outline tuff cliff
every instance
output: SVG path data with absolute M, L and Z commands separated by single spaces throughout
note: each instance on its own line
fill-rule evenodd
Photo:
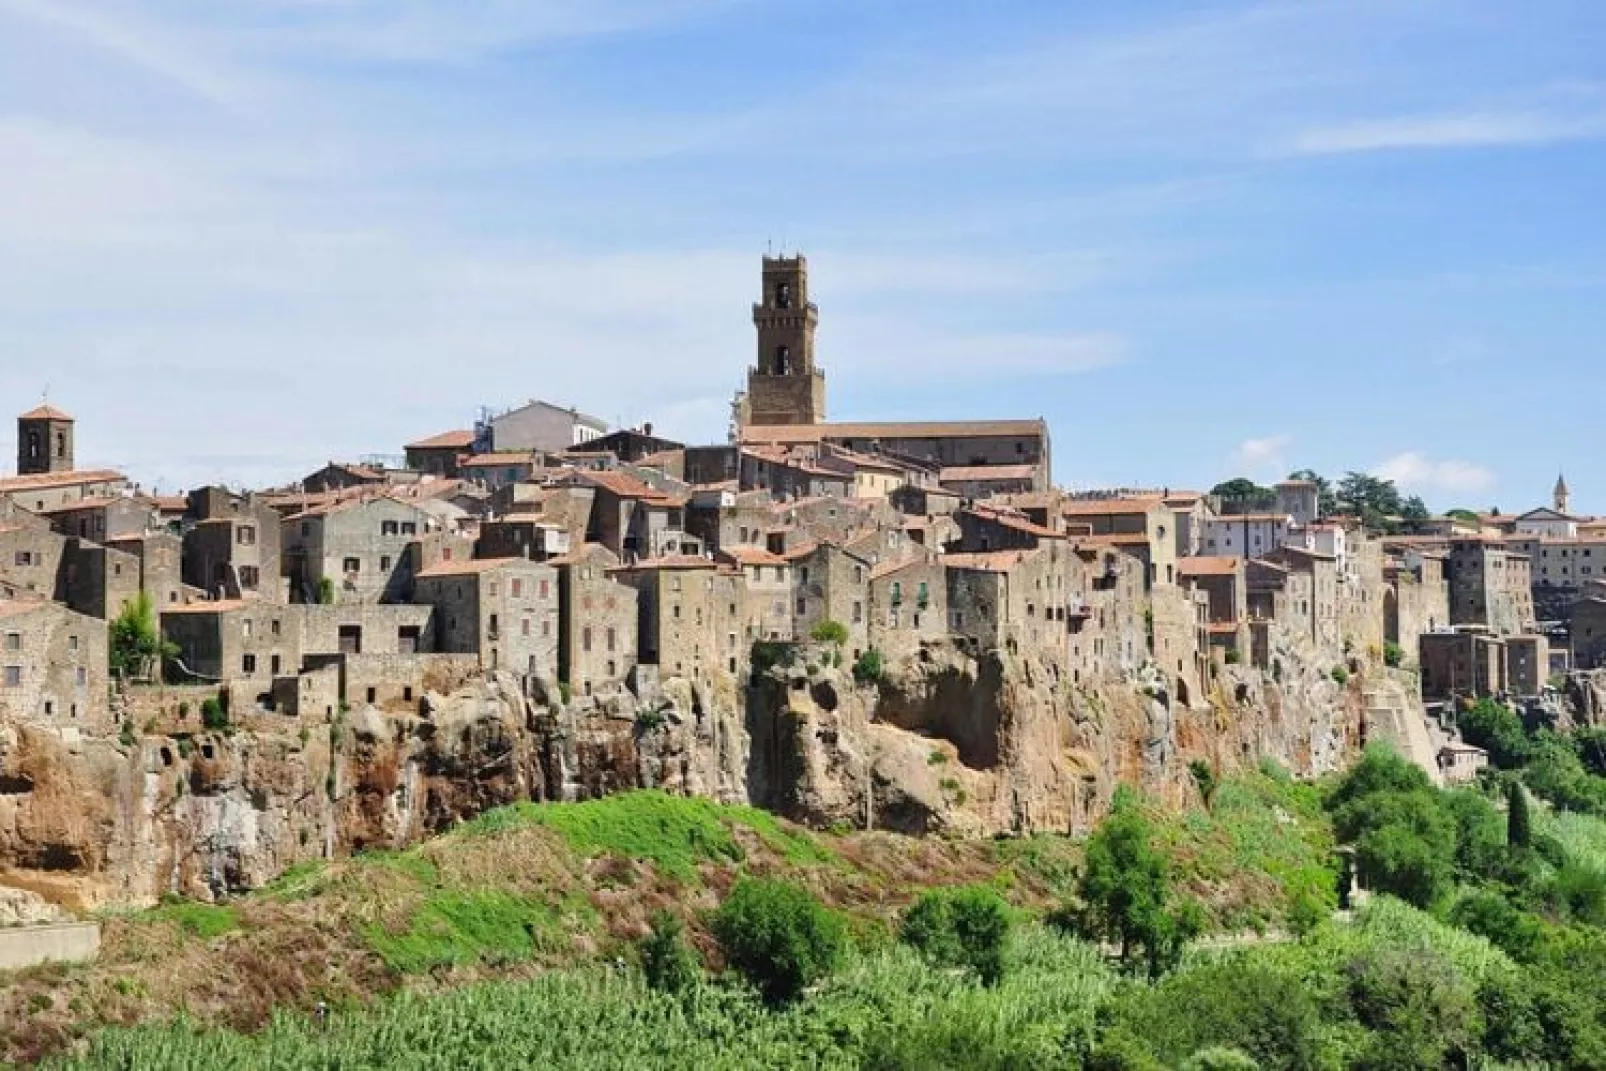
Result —
M 123 733 L 105 739 L 17 725 L 0 730 L 0 881 L 74 907 L 147 903 L 168 892 L 204 898 L 260 886 L 300 860 L 410 844 L 491 807 L 523 799 L 577 799 L 642 786 L 758 804 L 808 822 L 966 835 L 1087 829 L 1122 781 L 1179 804 L 1191 793 L 1190 759 L 1228 770 L 1271 756 L 1302 775 L 1333 769 L 1362 742 L 1366 703 L 1358 677 L 1341 686 L 1327 672 L 1289 670 L 1277 683 L 1235 665 L 1218 668 L 1210 693 L 1183 703 L 1158 676 L 1139 675 L 1090 687 L 1074 685 L 1051 663 L 1007 651 L 978 656 L 943 642 L 924 646 L 871 682 L 857 682 L 830 647 L 801 646 L 789 662 L 757 673 L 746 689 L 669 679 L 647 703 L 628 694 L 565 703 L 557 694 L 524 696 L 512 677 L 494 675 L 446 695 L 430 694 L 407 709 L 359 708 L 312 722 L 272 713 L 246 712 L 220 730 L 204 730 L 172 694 L 148 696 L 121 718 Z

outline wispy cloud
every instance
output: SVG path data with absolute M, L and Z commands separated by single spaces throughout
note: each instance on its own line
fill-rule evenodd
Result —
M 7 16 L 39 24 L 216 104 L 235 103 L 248 89 L 238 73 L 224 68 L 200 46 L 182 40 L 168 30 L 151 27 L 131 19 L 125 12 L 115 15 L 95 6 L 63 0 L 0 0 L 0 21 Z
M 1606 116 L 1574 118 L 1537 114 L 1488 114 L 1389 119 L 1358 122 L 1308 130 L 1292 140 L 1291 151 L 1303 155 L 1329 155 L 1386 151 L 1521 146 L 1599 138 L 1606 135 Z
M 1257 475 L 1264 475 L 1270 473 L 1281 474 L 1286 471 L 1285 453 L 1294 441 L 1290 434 L 1277 434 L 1263 437 L 1246 439 L 1232 453 L 1232 463 L 1237 469 Z
M 1434 459 L 1415 451 L 1409 451 L 1394 456 L 1373 467 L 1372 475 L 1390 480 L 1404 490 L 1428 494 L 1456 494 L 1481 493 L 1489 490 L 1496 484 L 1496 475 L 1491 470 L 1469 461 L 1449 459 Z

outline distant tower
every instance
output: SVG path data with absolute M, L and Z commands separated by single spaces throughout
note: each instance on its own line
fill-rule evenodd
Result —
M 762 302 L 753 306 L 753 319 L 757 332 L 757 361 L 749 372 L 745 416 L 751 425 L 793 425 L 821 423 L 825 416 L 825 374 L 815 366 L 814 345 L 819 309 L 808 300 L 807 260 L 801 255 L 794 258 L 762 258 Z
M 74 469 L 74 421 L 71 416 L 46 404 L 19 416 L 18 421 L 18 475 L 28 475 L 70 471 Z
M 1570 514 L 1570 491 L 1563 475 L 1559 475 L 1553 494 L 1553 504 L 1556 511 L 1563 514 Z

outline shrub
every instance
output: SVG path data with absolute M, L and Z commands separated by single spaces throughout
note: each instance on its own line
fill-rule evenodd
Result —
M 702 976 L 701 964 L 696 954 L 684 939 L 684 928 L 679 918 L 666 911 L 660 911 L 653 916 L 651 932 L 638 943 L 643 972 L 650 988 L 663 992 L 678 994 L 696 987 Z
M 885 670 L 883 658 L 878 650 L 872 648 L 863 652 L 855 664 L 852 671 L 855 680 L 862 684 L 878 683 L 883 679 Z
M 1335 666 L 1331 672 L 1331 677 L 1335 683 L 1341 686 L 1346 685 L 1349 679 L 1350 674 L 1347 668 L 1342 666 Z
M 846 625 L 836 620 L 824 620 L 815 626 L 811 632 L 811 638 L 817 642 L 824 643 L 833 643 L 839 645 L 847 643 L 850 637 L 849 631 Z
M 1242 654 L 1238 648 L 1234 647 L 1229 647 L 1224 654 L 1224 660 L 1227 665 L 1237 665 L 1242 663 Z
M 108 658 L 110 670 L 117 676 L 146 678 L 152 676 L 163 660 L 178 657 L 178 646 L 164 640 L 159 629 L 153 600 L 149 592 L 141 592 L 132 600 L 125 603 L 108 628 Z
M 1362 1063 L 1363 1067 L 1431 1068 L 1465 1065 L 1483 1031 L 1475 990 L 1440 954 L 1426 950 L 1380 949 L 1357 956 L 1347 967 L 1349 999 L 1357 1019 L 1374 1033 Z
M 1502 769 L 1514 769 L 1526 763 L 1531 755 L 1530 743 L 1520 718 L 1513 710 L 1492 699 L 1480 699 L 1458 715 L 1458 724 L 1466 741 L 1488 751 L 1491 763 Z
M 1385 641 L 1383 648 L 1383 658 L 1385 665 L 1391 668 L 1398 668 L 1404 663 L 1404 650 L 1399 643 L 1392 641 Z
M 1319 1004 L 1296 971 L 1268 966 L 1249 956 L 1238 956 L 1178 972 L 1151 989 L 1134 989 L 1111 1010 L 1113 1033 L 1142 1039 L 1145 1048 L 1165 1066 L 1175 1067 L 1205 1049 L 1232 1048 L 1265 1068 L 1310 1068 L 1323 1066 L 1324 1028 Z
M 829 974 L 839 962 L 846 947 L 846 926 L 842 920 L 801 887 L 775 880 L 743 878 L 712 917 L 712 927 L 727 963 L 753 984 L 765 1001 L 775 1006 L 797 1000 L 808 986 Z
M 333 605 L 335 601 L 335 585 L 330 577 L 320 577 L 317 586 L 317 602 L 321 605 Z
M 1205 806 L 1209 808 L 1217 787 L 1217 779 L 1215 773 L 1209 764 L 1201 759 L 1195 759 L 1188 764 L 1190 773 L 1199 790 Z
M 1010 909 L 996 891 L 985 887 L 930 890 L 904 913 L 900 934 L 902 940 L 920 951 L 927 959 L 940 966 L 971 969 L 985 984 L 994 985 L 1002 979 L 1005 968 L 1005 950 L 1011 927 Z
M 204 728 L 215 731 L 225 729 L 229 724 L 229 716 L 221 701 L 216 697 L 208 697 L 201 704 L 201 719 Z

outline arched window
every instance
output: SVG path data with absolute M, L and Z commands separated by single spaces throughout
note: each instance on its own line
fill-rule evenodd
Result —
M 58 459 L 63 459 L 67 456 L 66 435 L 64 432 L 57 432 L 56 437 L 56 455 Z
M 791 306 L 791 300 L 790 287 L 789 283 L 782 282 L 778 284 L 776 292 L 776 304 L 779 309 L 789 309 Z
M 780 345 L 775 349 L 774 364 L 774 374 L 784 376 L 790 373 L 790 359 L 789 348 L 785 345 Z
M 27 437 L 27 452 L 30 459 L 38 459 L 41 455 L 42 447 L 39 433 L 36 431 L 29 431 Z

